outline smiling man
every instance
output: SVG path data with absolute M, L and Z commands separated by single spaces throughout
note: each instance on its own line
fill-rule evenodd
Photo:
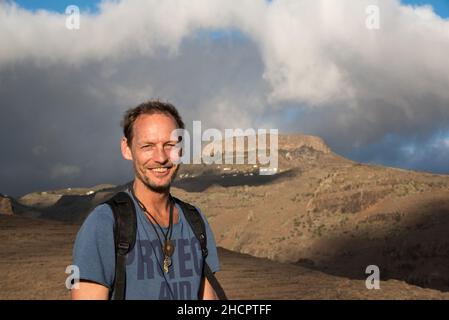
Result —
M 123 265 L 125 276 L 121 277 L 127 282 L 118 289 L 120 275 L 116 272 L 120 266 L 116 254 L 120 250 L 116 243 L 118 228 L 116 217 L 110 203 L 101 204 L 90 213 L 78 233 L 73 250 L 73 264 L 79 267 L 80 275 L 79 289 L 72 289 L 72 299 L 102 299 L 117 298 L 117 291 L 123 291 L 119 299 L 217 299 L 218 284 L 213 274 L 219 270 L 219 262 L 213 233 L 205 217 L 198 208 L 187 204 L 173 197 L 170 193 L 170 187 L 179 168 L 181 149 L 177 149 L 177 141 L 172 140 L 172 132 L 177 129 L 184 129 L 184 124 L 176 108 L 171 104 L 158 101 L 149 101 L 127 111 L 122 122 L 124 134 L 121 143 L 122 156 L 126 159 L 132 161 L 135 177 L 123 193 L 135 209 L 135 228 L 132 248 L 125 256 Z M 192 218 L 196 213 L 204 231 L 199 237 L 193 226 Z

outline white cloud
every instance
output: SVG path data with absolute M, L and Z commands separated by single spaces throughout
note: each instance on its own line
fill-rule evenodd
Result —
M 176 54 L 182 40 L 200 29 L 234 28 L 241 31 L 258 45 L 265 67 L 263 77 L 271 86 L 266 104 L 287 101 L 291 101 L 311 106 L 325 106 L 339 104 L 356 108 L 365 108 L 359 101 L 381 99 L 401 109 L 408 116 L 419 108 L 408 101 L 416 95 L 433 94 L 449 99 L 449 93 L 445 89 L 449 83 L 449 64 L 445 63 L 449 47 L 449 23 L 432 13 L 429 7 L 416 8 L 400 6 L 399 1 L 384 0 L 340 1 L 329 0 L 313 1 L 288 0 L 268 2 L 261 0 L 240 1 L 238 5 L 227 0 L 179 0 L 149 1 L 128 0 L 124 1 L 104 1 L 100 6 L 100 15 L 83 14 L 81 30 L 75 31 L 68 30 L 64 27 L 65 15 L 40 11 L 35 14 L 7 4 L 0 5 L 0 39 L 3 52 L 0 56 L 0 66 L 25 59 L 32 59 L 45 63 L 60 61 L 77 64 L 108 58 L 122 59 L 135 55 L 155 56 L 159 48 L 165 48 L 164 54 Z M 367 5 L 377 4 L 380 10 L 381 30 L 368 30 L 365 25 Z
M 421 142 L 432 136 L 435 131 L 449 126 L 449 22 L 433 14 L 429 7 L 408 7 L 400 5 L 399 0 L 243 0 L 238 2 L 226 0 L 127 0 L 123 1 L 103 1 L 97 14 L 82 14 L 80 30 L 72 31 L 65 28 L 65 15 L 40 11 L 33 13 L 0 1 L 0 104 L 16 115 L 15 121 L 22 122 L 23 132 L 15 136 L 19 144 L 36 137 L 33 146 L 48 140 L 46 156 L 56 163 L 71 162 L 74 155 L 94 154 L 95 144 L 86 138 L 79 144 L 71 138 L 79 134 L 71 123 L 98 123 L 102 128 L 94 139 L 113 143 L 108 125 L 118 126 L 117 113 L 148 98 L 159 98 L 172 101 L 179 106 L 186 120 L 201 119 L 205 124 L 222 128 L 253 127 L 257 124 L 269 124 L 282 131 L 286 129 L 321 135 L 340 153 L 382 140 L 388 134 L 403 136 L 421 136 Z M 378 5 L 380 12 L 380 30 L 366 29 L 367 5 Z M 245 36 L 237 40 L 230 35 L 214 41 L 198 33 L 205 30 L 235 30 Z M 287 110 L 296 115 L 287 122 L 282 113 Z M 62 152 L 67 140 L 71 140 L 69 156 Z M 1 128 L 10 128 L 12 124 L 0 119 Z M 71 117 L 69 123 L 58 123 L 64 116 Z M 26 158 L 18 151 L 8 157 Z M 113 145 L 106 145 L 103 150 L 115 150 Z M 57 110 L 69 107 L 73 109 L 66 113 Z M 84 148 L 89 143 L 89 152 L 75 150 Z M 84 127 L 80 125 L 79 131 L 85 135 Z M 292 108 L 299 108 L 301 112 L 291 112 Z M 101 117 L 109 118 L 100 124 Z M 105 155 L 104 162 L 111 158 Z

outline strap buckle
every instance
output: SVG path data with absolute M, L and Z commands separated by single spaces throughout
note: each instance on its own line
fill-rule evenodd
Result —
M 121 242 L 118 244 L 118 248 L 119 254 L 123 254 L 122 255 L 127 253 L 130 247 L 130 244 L 126 242 Z

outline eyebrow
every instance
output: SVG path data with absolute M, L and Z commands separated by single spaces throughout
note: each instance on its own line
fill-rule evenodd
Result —
M 159 143 L 157 142 L 149 141 L 145 141 L 145 140 L 141 142 L 137 142 L 137 144 L 141 146 L 144 145 L 152 144 L 155 145 Z M 170 143 L 176 144 L 180 141 L 172 140 L 168 140 L 170 141 L 163 142 L 164 145 Z

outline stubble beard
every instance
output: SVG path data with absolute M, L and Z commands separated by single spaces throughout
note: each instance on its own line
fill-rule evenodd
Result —
M 141 174 L 142 173 L 136 169 L 135 167 L 135 171 L 138 179 L 150 190 L 157 193 L 162 193 L 169 192 L 171 185 L 175 179 L 177 175 L 180 166 L 178 163 L 175 170 L 168 181 L 164 184 L 163 185 L 159 185 L 153 182 L 150 178 L 146 176 Z

